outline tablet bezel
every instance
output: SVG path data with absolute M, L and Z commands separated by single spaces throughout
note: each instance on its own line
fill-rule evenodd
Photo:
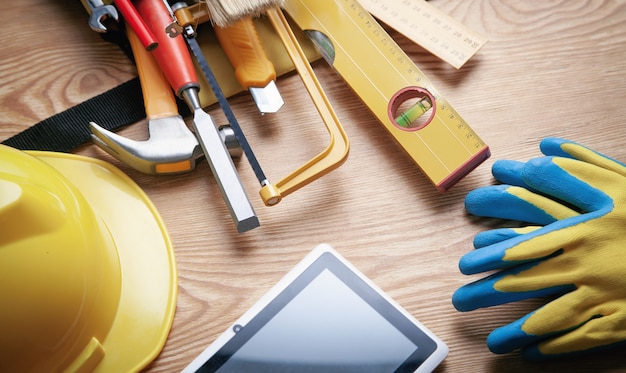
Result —
M 357 295 L 418 347 L 397 371 L 410 372 L 430 372 L 447 356 L 448 348 L 445 344 L 404 309 L 401 307 L 343 257 L 327 244 L 319 245 L 297 265 L 265 295 L 212 344 L 187 366 L 182 373 L 214 372 L 288 304 L 320 274 L 325 270 L 329 271 L 347 286 Z

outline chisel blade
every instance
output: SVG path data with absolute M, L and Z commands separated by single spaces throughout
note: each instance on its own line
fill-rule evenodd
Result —
M 193 125 L 197 137 L 222 194 L 239 233 L 242 233 L 255 228 L 260 225 L 259 221 L 248 197 L 243 187 L 240 179 L 229 153 L 220 136 L 219 131 L 209 114 L 199 108 L 194 110 Z

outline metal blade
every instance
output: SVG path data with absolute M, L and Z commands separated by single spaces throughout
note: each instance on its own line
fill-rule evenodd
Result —
M 257 227 L 260 225 L 259 221 L 244 189 L 234 164 L 210 115 L 198 107 L 194 112 L 193 126 L 197 137 L 222 194 L 239 233 L 247 231 Z

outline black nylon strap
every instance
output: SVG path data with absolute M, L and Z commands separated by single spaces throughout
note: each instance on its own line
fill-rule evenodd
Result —
M 141 120 L 146 116 L 139 78 L 134 78 L 118 86 L 64 111 L 33 125 L 24 131 L 2 142 L 4 144 L 22 150 L 36 150 L 68 152 L 90 140 L 89 122 L 93 121 L 102 127 L 111 131 Z M 117 44 L 130 60 L 134 62 L 131 47 L 121 25 L 111 20 L 105 20 L 108 32 L 99 35 L 105 41 Z
M 120 85 L 75 106 L 40 122 L 20 133 L 4 141 L 3 144 L 22 150 L 38 150 L 64 152 L 69 152 L 91 139 L 91 133 L 89 129 L 89 122 L 93 121 L 105 129 L 112 131 L 124 126 L 138 122 L 146 117 L 144 103 L 139 78 L 134 78 Z M 190 112 L 185 103 L 177 97 L 178 112 L 183 116 L 189 116 Z
M 109 130 L 113 130 L 128 124 L 134 123 L 146 117 L 140 82 L 137 77 L 127 82 L 47 119 L 4 141 L 3 144 L 22 150 L 39 150 L 67 152 L 90 140 L 89 122 L 92 121 Z

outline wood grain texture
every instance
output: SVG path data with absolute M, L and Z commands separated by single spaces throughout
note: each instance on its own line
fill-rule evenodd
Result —
M 329 243 L 450 346 L 450 354 L 437 372 L 605 372 L 626 370 L 626 362 L 619 350 L 579 358 L 540 364 L 523 361 L 518 353 L 495 355 L 486 350 L 485 339 L 490 330 L 519 318 L 542 303 L 536 300 L 460 314 L 452 307 L 450 298 L 455 289 L 479 276 L 462 276 L 457 269 L 458 259 L 471 249 L 472 237 L 481 230 L 502 226 L 503 222 L 469 216 L 462 207 L 465 194 L 474 188 L 493 183 L 489 168 L 496 159 L 525 160 L 538 155 L 538 141 L 546 136 L 559 136 L 577 141 L 626 162 L 624 121 L 626 110 L 626 3 L 616 0 L 557 0 L 535 1 L 499 0 L 470 1 L 432 0 L 432 4 L 489 38 L 487 45 L 460 70 L 455 70 L 389 29 L 396 40 L 479 135 L 490 145 L 493 157 L 445 194 L 438 194 L 334 71 L 320 60 L 313 66 L 351 141 L 351 151 L 347 162 L 339 169 L 284 199 L 278 206 L 266 208 L 256 194 L 257 182 L 245 158 L 236 163 L 263 226 L 244 234 L 237 234 L 205 161 L 192 173 L 174 177 L 159 177 L 139 174 L 88 143 L 75 152 L 107 160 L 129 174 L 150 196 L 163 217 L 175 247 L 179 279 L 178 307 L 169 338 L 160 356 L 145 370 L 151 372 L 178 372 L 241 315 L 319 242 Z M 5 32 L 0 50 L 0 141 L 50 116 L 136 76 L 135 68 L 115 46 L 103 41 L 87 27 L 87 16 L 79 2 L 25 0 L 6 4 L 0 16 Z M 270 180 L 277 181 L 323 149 L 329 139 L 296 74 L 277 79 L 286 106 L 277 114 L 260 116 L 248 94 L 231 98 L 231 104 Z M 139 139 L 148 137 L 144 121 L 120 130 L 122 135 Z M 217 108 L 210 108 L 219 123 L 226 123 Z

